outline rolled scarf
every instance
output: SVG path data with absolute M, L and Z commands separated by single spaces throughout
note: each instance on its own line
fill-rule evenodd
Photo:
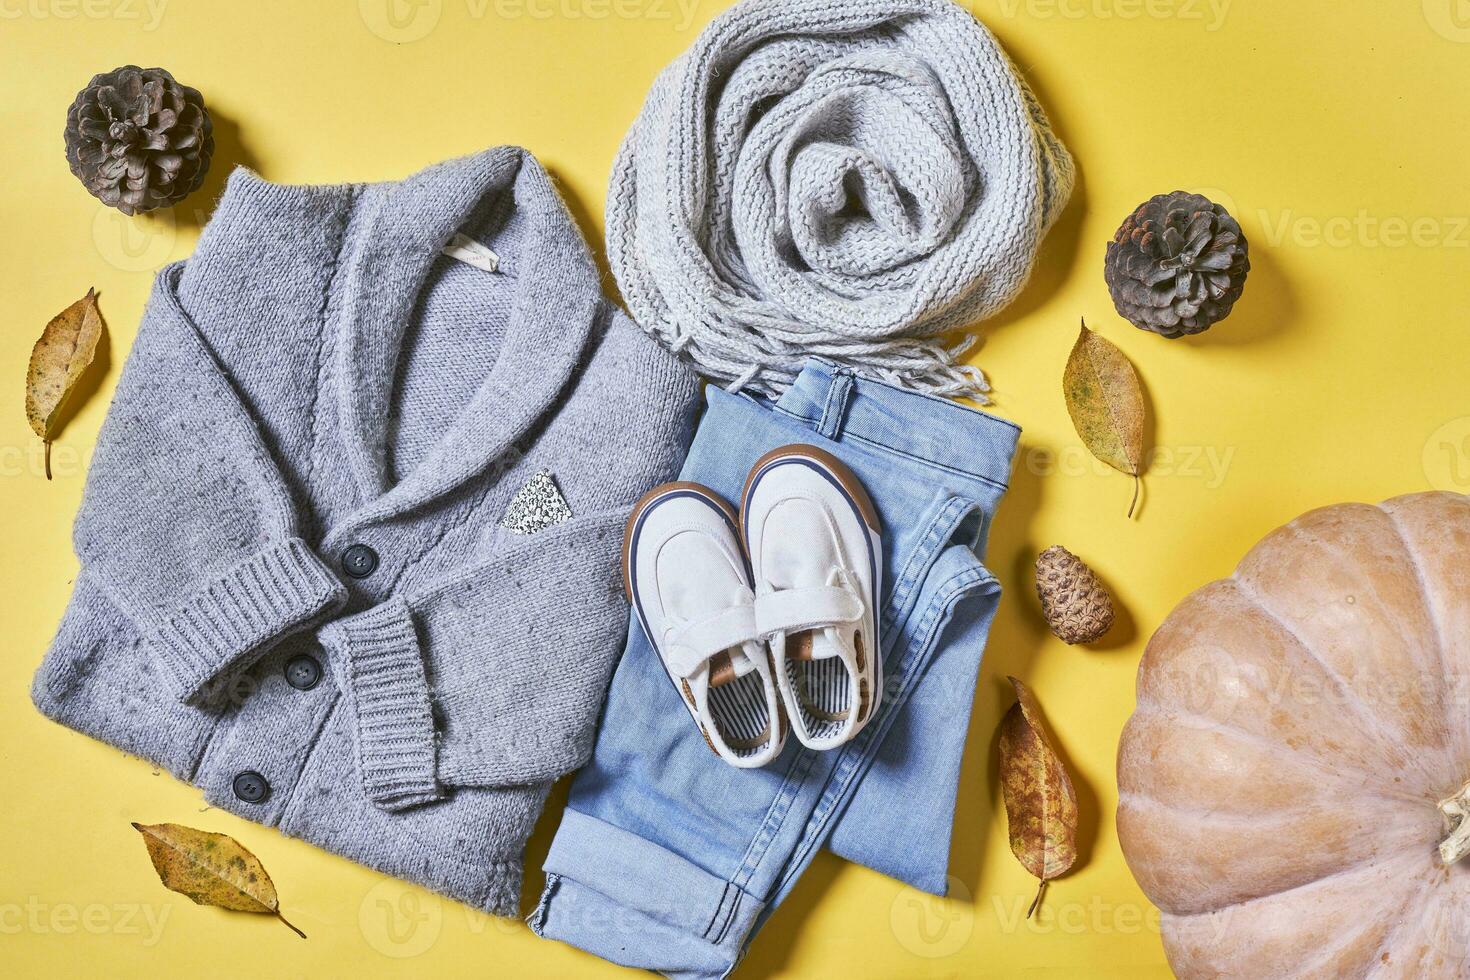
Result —
M 979 368 L 959 363 L 974 335 L 956 335 L 1006 306 L 1024 286 L 1042 238 L 1071 194 L 1074 166 L 1033 95 L 989 31 L 950 0 L 746 0 L 722 14 L 659 76 L 619 151 L 609 191 L 607 230 L 610 263 L 630 312 L 642 327 L 720 383 L 774 397 L 790 385 L 806 358 L 819 355 L 863 374 L 926 393 L 984 398 L 989 386 Z

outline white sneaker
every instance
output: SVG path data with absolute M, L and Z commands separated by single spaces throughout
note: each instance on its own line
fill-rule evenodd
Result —
M 871 501 L 853 474 L 835 457 L 813 446 L 791 445 L 768 453 L 756 462 L 743 493 L 741 527 L 755 585 L 755 614 L 757 630 L 769 643 L 781 696 L 796 737 L 809 748 L 823 750 L 845 743 L 861 730 L 879 707 L 882 693 L 882 665 L 876 615 L 882 563 L 879 521 Z
M 626 526 L 623 567 L 629 596 L 640 623 L 710 747 L 722 760 L 741 768 L 761 767 L 778 755 L 784 744 L 786 728 L 769 656 L 755 629 L 754 598 L 748 568 L 740 547 L 735 513 L 714 491 L 694 483 L 669 483 L 653 489 L 638 502 Z

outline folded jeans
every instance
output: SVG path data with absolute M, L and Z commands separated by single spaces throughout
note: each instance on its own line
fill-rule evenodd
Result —
M 691 726 L 653 648 L 635 622 L 610 690 L 593 758 L 574 780 L 567 809 L 546 860 L 547 886 L 530 922 L 535 931 L 621 964 L 688 978 L 723 977 L 734 968 L 755 932 L 783 900 L 820 847 L 936 895 L 944 892 L 961 759 L 982 651 L 999 598 L 999 584 L 979 559 L 1009 473 L 1020 431 L 1014 424 L 956 403 L 860 378 L 823 361 L 811 361 L 784 395 L 774 403 L 710 387 L 707 408 L 681 475 L 737 502 L 751 464 L 773 447 L 804 441 L 827 450 L 845 462 L 867 489 L 881 517 L 884 558 L 881 629 L 886 688 L 878 714 L 854 740 L 829 752 L 812 752 L 793 741 L 764 769 L 735 770 L 713 756 Z

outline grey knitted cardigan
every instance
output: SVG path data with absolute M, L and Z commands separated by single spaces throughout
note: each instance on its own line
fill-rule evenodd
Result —
M 192 259 L 161 271 L 97 446 L 73 540 L 82 565 L 68 609 L 32 688 L 36 705 L 57 721 L 154 761 L 201 788 L 210 803 L 498 915 L 517 912 L 523 847 L 554 779 L 584 762 L 627 621 L 618 575 L 622 523 L 641 492 L 676 473 L 692 429 L 695 378 L 602 298 L 591 257 L 543 168 L 521 149 L 504 147 L 436 166 L 395 184 L 309 187 L 275 185 L 237 169 Z M 440 255 L 440 246 L 460 230 L 500 255 L 495 273 Z M 343 555 L 365 544 L 378 563 L 361 579 L 346 573 Z M 573 516 L 545 496 L 547 472 Z

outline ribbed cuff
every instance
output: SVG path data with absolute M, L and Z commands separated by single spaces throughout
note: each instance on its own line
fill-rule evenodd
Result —
M 520 914 L 521 891 L 523 883 L 523 866 L 521 860 L 494 860 L 486 863 L 484 867 L 488 877 L 488 884 L 477 904 L 491 915 L 516 919 Z
M 436 748 L 426 675 L 411 612 L 402 601 L 391 601 L 327 627 L 319 633 L 320 641 L 346 665 L 355 710 L 359 764 L 366 796 L 381 809 L 396 811 L 442 798 L 443 794 L 436 778 Z
M 213 681 L 260 654 L 284 634 L 300 628 L 347 599 L 346 589 L 302 540 L 293 537 L 242 562 L 189 598 L 146 640 L 150 648 L 168 668 L 169 680 L 183 701 L 194 699 Z

